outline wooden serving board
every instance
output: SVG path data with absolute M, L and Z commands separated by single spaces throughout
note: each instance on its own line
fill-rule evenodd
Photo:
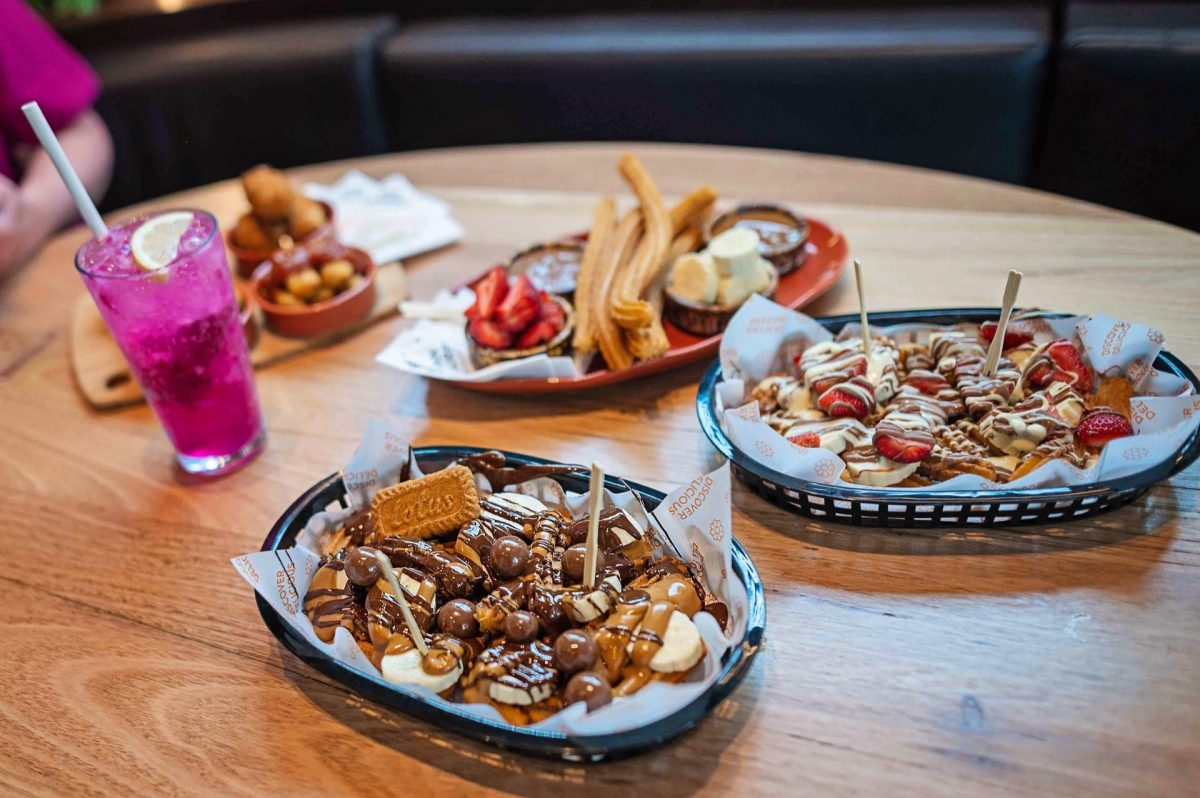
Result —
M 144 402 L 140 388 L 90 296 L 84 296 L 73 311 L 70 335 L 70 359 L 76 383 L 88 402 L 97 409 L 110 409 Z M 264 327 L 260 310 L 254 306 L 257 333 L 251 349 L 251 361 L 256 368 L 263 368 L 308 350 L 326 346 L 351 336 L 368 326 L 398 312 L 398 303 L 407 298 L 407 283 L 403 265 L 397 262 L 381 265 L 376 274 L 376 301 L 368 316 L 356 325 L 327 336 L 308 338 L 293 338 L 277 335 Z

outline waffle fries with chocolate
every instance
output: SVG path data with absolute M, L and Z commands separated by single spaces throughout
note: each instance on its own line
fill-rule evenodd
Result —
M 872 358 L 865 356 L 862 339 L 835 340 L 811 345 L 796 359 L 793 373 L 775 374 L 763 379 L 750 392 L 766 422 L 795 445 L 825 448 L 839 455 L 846 465 L 842 480 L 877 487 L 919 487 L 970 474 L 1001 484 L 1016 480 L 1055 460 L 1083 470 L 1094 465 L 1106 442 L 1134 434 L 1129 414 L 1133 385 L 1123 376 L 1094 377 L 1077 345 L 1063 338 L 1037 343 L 1018 326 L 1010 327 L 994 374 L 983 373 L 989 339 L 986 322 L 981 328 L 964 325 L 933 331 L 926 341 L 897 345 L 884 337 L 871 340 Z M 830 434 L 831 424 L 850 421 L 860 426 L 851 436 Z
M 507 467 L 500 452 L 469 456 L 446 469 L 378 491 L 368 513 L 357 513 L 327 537 L 323 558 L 304 599 L 304 609 L 321 641 L 331 642 L 338 628 L 346 629 L 387 682 L 429 690 L 451 701 L 489 704 L 512 725 L 533 724 L 578 701 L 592 711 L 657 681 L 672 683 L 686 679 L 701 666 L 707 650 L 693 617 L 706 609 L 723 625 L 729 613 L 682 561 L 656 554 L 651 532 L 625 510 L 611 506 L 599 513 L 595 582 L 585 585 L 585 554 L 590 518 L 573 516 L 508 487 L 512 483 L 573 470 L 559 465 Z M 396 594 L 382 572 L 378 552 L 391 563 L 402 597 Z M 476 474 L 489 480 L 497 493 L 477 491 Z M 405 621 L 400 601 L 407 603 L 415 628 Z M 413 637 L 413 628 L 420 629 L 420 645 Z

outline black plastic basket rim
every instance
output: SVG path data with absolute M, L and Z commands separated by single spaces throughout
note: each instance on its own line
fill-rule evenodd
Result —
M 721 426 L 715 400 L 715 388 L 722 378 L 719 358 L 706 371 L 700 383 L 697 396 L 697 414 L 702 430 L 715 448 L 738 468 L 780 487 L 832 500 L 886 504 L 928 505 L 942 503 L 981 505 L 1002 504 L 1024 501 L 1069 501 L 1137 491 L 1176 474 L 1200 457 L 1200 430 L 1194 431 L 1172 459 L 1134 475 L 1073 486 L 989 490 L 985 491 L 951 490 L 938 491 L 878 488 L 865 489 L 848 483 L 829 485 L 800 479 L 775 470 L 752 459 L 728 438 Z M 973 307 L 967 308 L 872 312 L 871 325 L 887 326 L 906 323 L 950 324 L 993 320 L 999 316 L 1000 308 Z M 1153 364 L 1155 368 L 1186 380 L 1200 393 L 1200 380 L 1177 356 L 1163 350 Z M 848 323 L 860 321 L 858 314 L 845 314 L 814 319 L 835 334 Z M 1079 314 L 1045 312 L 1038 315 L 1053 318 L 1068 318 Z
M 690 730 L 739 685 L 761 647 L 765 626 L 765 595 L 761 577 L 745 549 L 736 538 L 732 539 L 732 568 L 747 590 L 747 635 L 727 653 L 718 679 L 701 694 L 673 714 L 637 729 L 614 734 L 577 737 L 561 732 L 520 727 L 466 713 L 452 704 L 436 704 L 402 693 L 380 677 L 361 672 L 339 662 L 295 634 L 271 606 L 255 592 L 259 612 L 268 628 L 286 647 L 314 668 L 371 700 L 447 730 L 504 748 L 534 755 L 577 762 L 590 762 L 642 753 Z M 277 520 L 261 547 L 262 552 L 290 547 L 308 519 L 334 502 L 345 506 L 345 492 L 340 473 L 331 474 L 305 491 Z M 413 452 L 419 463 L 438 464 L 487 450 L 477 447 L 414 447 Z M 605 486 L 612 492 L 635 491 L 651 510 L 659 505 L 667 494 L 647 486 L 606 475 Z M 587 490 L 588 476 L 558 475 L 553 478 L 571 490 Z M 505 451 L 508 461 L 519 465 L 551 463 L 546 459 Z

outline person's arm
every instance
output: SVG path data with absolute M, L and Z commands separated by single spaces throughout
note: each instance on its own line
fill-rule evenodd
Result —
M 40 148 L 31 148 L 23 160 L 24 170 L 19 184 L 15 184 L 0 175 L 0 277 L 20 266 L 36 249 L 41 242 L 79 215 L 73 201 L 45 151 Z M 94 110 L 88 109 L 80 114 L 71 124 L 59 130 L 57 135 L 66 153 L 92 198 L 102 197 L 111 176 L 113 156 L 112 142 L 105 123 Z

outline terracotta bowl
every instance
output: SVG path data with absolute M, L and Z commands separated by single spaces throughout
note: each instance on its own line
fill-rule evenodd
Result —
M 550 341 L 539 346 L 522 349 L 496 349 L 480 345 L 473 339 L 468 330 L 466 332 L 472 363 L 478 368 L 543 354 L 554 356 L 562 355 L 567 352 L 575 325 L 575 314 L 572 306 L 566 299 L 554 294 L 548 295 L 563 308 L 565 322 L 562 330 Z
M 668 287 L 664 291 L 664 317 L 678 328 L 694 335 L 706 337 L 721 334 L 741 305 L 733 306 L 710 305 L 694 302 L 672 293 Z M 771 268 L 771 280 L 766 290 L 760 293 L 767 298 L 773 298 L 779 283 L 779 272 Z
M 721 214 L 713 220 L 708 229 L 708 240 L 717 235 L 741 223 L 751 227 L 761 235 L 764 231 L 754 226 L 765 223 L 767 227 L 777 230 L 781 227 L 794 231 L 790 243 L 774 244 L 765 240 L 760 245 L 760 255 L 770 261 L 781 276 L 790 273 L 803 263 L 807 255 L 807 244 L 809 236 L 809 224 L 806 220 L 785 207 L 771 204 L 743 205 Z
M 376 265 L 367 253 L 359 249 L 335 246 L 309 252 L 306 248 L 278 253 L 256 270 L 252 285 L 252 295 L 263 311 L 266 326 L 278 334 L 295 337 L 305 337 L 331 334 L 352 326 L 365 318 L 374 306 L 376 295 Z M 347 259 L 365 279 L 360 284 L 321 302 L 303 306 L 280 305 L 273 301 L 275 291 L 283 284 L 290 273 L 309 266 L 318 267 L 324 263 L 336 259 Z
M 250 279 L 261 264 L 271 259 L 280 250 L 271 248 L 261 249 L 251 249 L 238 246 L 232 241 L 232 229 L 226 236 L 226 243 L 236 262 L 238 275 L 244 279 Z M 317 249 L 335 243 L 336 239 L 334 222 L 333 209 L 328 203 L 320 202 L 326 213 L 326 222 L 307 236 L 295 242 L 294 246 L 312 249 Z

